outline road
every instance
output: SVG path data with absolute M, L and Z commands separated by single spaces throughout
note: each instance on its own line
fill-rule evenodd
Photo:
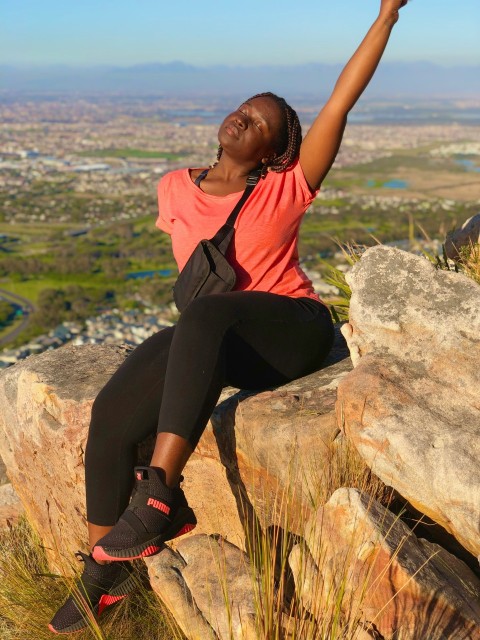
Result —
M 14 304 L 18 307 L 21 307 L 23 311 L 22 321 L 9 332 L 0 338 L 0 347 L 14 340 L 20 332 L 22 332 L 27 326 L 30 320 L 31 313 L 35 310 L 33 304 L 28 299 L 0 288 L 0 298 L 6 301 Z

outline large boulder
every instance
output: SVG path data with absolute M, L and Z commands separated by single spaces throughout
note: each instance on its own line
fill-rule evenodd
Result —
M 325 505 L 319 508 L 307 523 L 305 536 L 306 546 L 297 545 L 289 556 L 300 600 L 313 617 L 319 620 L 340 618 L 344 628 L 355 628 L 359 625 L 374 638 L 380 637 L 385 640 L 480 640 L 480 581 L 465 564 L 439 546 L 420 539 L 399 519 L 366 494 L 354 489 L 343 488 L 336 491 Z
M 159 555 L 146 559 L 151 586 L 175 619 L 176 623 L 189 640 L 214 640 L 218 637 L 197 605 L 192 594 L 189 590 L 182 573 L 187 564 L 180 554 L 166 546 Z
M 275 514 L 272 505 L 266 498 L 270 491 L 281 493 L 289 482 L 299 497 L 298 512 L 309 505 L 309 490 L 321 481 L 322 460 L 326 465 L 328 446 L 338 433 L 334 411 L 337 382 L 352 368 L 347 358 L 312 375 L 275 390 L 254 395 L 226 389 L 198 448 L 185 470 L 185 492 L 200 521 L 196 532 L 217 533 L 244 549 L 244 522 L 253 512 L 267 523 Z M 4 461 L 12 484 L 25 507 L 28 518 L 43 540 L 52 568 L 65 569 L 74 552 L 86 544 L 84 480 L 84 451 L 92 403 L 100 389 L 123 361 L 127 353 L 126 349 L 109 345 L 89 345 L 78 347 L 68 346 L 31 357 L 0 373 L 0 455 Z M 346 357 L 346 349 L 340 342 L 334 358 Z M 148 445 L 142 454 L 148 458 Z
M 374 473 L 395 489 L 417 509 L 444 527 L 471 553 L 478 557 L 480 550 L 480 286 L 461 274 L 437 270 L 425 259 L 396 249 L 380 246 L 368 250 L 347 277 L 353 293 L 350 308 L 350 325 L 346 326 L 345 335 L 356 367 L 341 382 L 338 389 L 337 412 L 340 423 Z
M 252 564 L 248 556 L 240 549 L 218 536 L 208 536 L 203 534 L 184 539 L 178 545 L 176 552 L 166 549 L 157 556 L 147 561 L 151 583 L 154 589 L 168 607 L 179 625 L 190 640 L 257 640 L 256 614 L 258 605 L 258 588 L 254 589 L 255 579 Z
M 100 347 L 89 345 L 82 347 L 68 347 L 31 357 L 3 371 L 0 375 L 0 454 L 7 468 L 12 485 L 25 507 L 27 518 L 41 537 L 53 568 L 62 569 L 70 560 L 77 549 L 85 547 L 86 531 L 83 459 L 87 428 L 92 404 L 97 393 L 125 358 L 126 350 L 119 347 Z
M 257 517 L 262 527 L 276 522 L 279 499 L 286 492 L 292 497 L 290 519 L 293 527 L 297 519 L 300 523 L 324 480 L 324 474 L 328 473 L 333 444 L 339 433 L 335 415 L 336 390 L 339 382 L 351 369 L 351 361 L 338 340 L 336 350 L 327 362 L 325 368 L 311 375 L 274 390 L 251 394 L 247 392 L 234 393 L 228 389 L 212 414 L 210 423 L 185 470 L 185 489 L 196 512 L 202 515 L 201 531 L 218 533 L 241 548 L 245 548 L 245 528 Z M 212 510 L 212 495 L 216 506 Z M 333 364 L 337 358 L 345 358 Z

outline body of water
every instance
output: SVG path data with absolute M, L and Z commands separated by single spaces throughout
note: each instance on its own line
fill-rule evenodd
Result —
M 466 168 L 468 170 L 466 171 L 480 172 L 480 167 L 474 160 L 463 158 L 455 160 L 456 164 L 460 165 Z
M 136 272 L 131 272 L 126 275 L 126 279 L 142 279 L 155 276 L 157 275 L 161 277 L 167 277 L 173 274 L 172 269 L 161 269 L 159 270 L 142 271 Z
M 381 183 L 375 180 L 367 180 L 367 186 L 372 188 L 379 187 L 393 189 L 407 189 L 409 185 L 406 181 L 401 180 L 397 179 L 393 179 L 386 182 Z

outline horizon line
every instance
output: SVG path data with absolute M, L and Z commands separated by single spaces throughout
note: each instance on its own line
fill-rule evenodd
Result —
M 57 62 L 6 62 L 0 61 L 0 67 L 27 68 L 51 67 L 64 68 L 87 69 L 101 67 L 128 68 L 133 68 L 141 66 L 158 66 L 181 65 L 187 67 L 203 69 L 223 67 L 224 68 L 237 68 L 241 69 L 262 68 L 292 68 L 304 66 L 322 65 L 334 67 L 339 65 L 344 66 L 346 61 L 339 61 L 335 62 L 327 61 L 310 61 L 291 63 L 287 62 L 255 64 L 216 63 L 202 64 L 197 64 L 178 59 L 174 59 L 169 61 L 147 61 L 131 63 L 94 62 L 86 64 L 71 62 L 67 63 Z M 458 67 L 469 67 L 474 68 L 480 66 L 480 60 L 475 62 L 465 62 L 447 63 L 437 62 L 425 59 L 419 59 L 415 60 L 383 60 L 381 66 L 390 65 L 415 65 L 422 64 L 435 66 L 450 69 Z

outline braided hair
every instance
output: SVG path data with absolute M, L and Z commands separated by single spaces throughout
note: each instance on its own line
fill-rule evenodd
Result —
M 266 164 L 262 168 L 262 178 L 265 178 L 267 171 L 271 171 L 280 173 L 286 170 L 298 157 L 302 140 L 302 132 L 300 122 L 296 111 L 281 97 L 271 92 L 264 92 L 255 95 L 244 102 L 248 102 L 256 98 L 267 97 L 273 99 L 280 109 L 282 116 L 282 126 L 280 131 L 278 145 L 276 155 Z M 223 150 L 222 145 L 218 146 L 217 161 L 220 160 Z

